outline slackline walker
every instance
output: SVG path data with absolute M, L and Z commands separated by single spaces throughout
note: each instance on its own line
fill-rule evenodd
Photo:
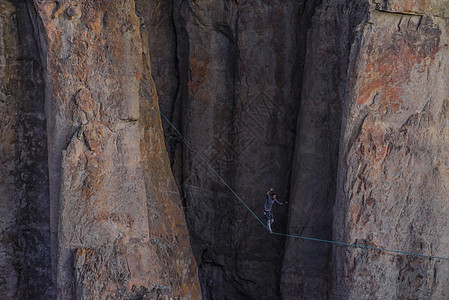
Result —
M 95 36 L 77 16 L 75 18 L 97 44 L 107 55 L 118 68 L 130 81 L 150 103 L 176 132 L 182 141 L 195 156 L 205 163 L 208 168 L 228 189 L 248 210 L 262 226 L 271 231 L 271 228 L 264 223 L 248 206 L 207 161 L 201 153 L 196 152 L 189 142 L 184 137 L 176 127 L 169 120 L 153 102 L 151 99 L 135 81 L 128 75 L 126 73 L 124 69 L 105 48 L 100 43 Z M 361 248 L 370 250 L 374 250 L 399 254 L 415 256 L 434 259 L 439 259 L 449 261 L 449 257 L 443 257 L 423 254 L 397 250 L 355 244 L 335 241 L 302 236 L 296 235 L 271 232 L 272 234 L 291 238 L 295 238 L 312 241 L 326 243 L 343 246 Z M 72 9 L 66 4 L 64 0 L 57 0 L 69 11 L 75 16 Z
M 277 196 L 272 187 L 267 193 L 267 197 L 264 206 L 264 213 L 266 220 L 267 224 L 266 226 L 270 233 L 271 235 L 273 232 L 271 226 L 274 221 L 274 215 L 272 211 L 272 207 L 275 202 L 279 204 L 280 205 L 284 205 L 288 203 L 287 201 L 282 203 L 277 200 Z

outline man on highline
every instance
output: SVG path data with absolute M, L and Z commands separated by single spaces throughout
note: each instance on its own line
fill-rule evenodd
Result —
M 274 223 L 274 216 L 272 210 L 273 203 L 275 202 L 281 205 L 283 205 L 287 203 L 287 201 L 283 203 L 279 202 L 276 198 L 277 196 L 273 191 L 273 189 L 271 189 L 267 192 L 267 196 L 266 201 L 264 207 L 264 213 L 267 223 L 267 227 L 270 233 L 273 233 L 271 228 L 271 224 Z

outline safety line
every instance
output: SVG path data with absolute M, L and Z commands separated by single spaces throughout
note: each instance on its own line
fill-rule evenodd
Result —
M 423 257 L 428 258 L 440 259 L 449 261 L 449 258 L 437 256 L 428 255 L 424 254 L 409 252 L 405 251 L 395 250 L 383 248 L 369 246 L 354 244 L 342 242 L 328 240 L 315 238 L 307 237 L 296 235 L 286 234 L 273 232 L 274 235 L 277 235 L 289 237 L 302 239 L 314 241 L 334 244 L 346 246 L 350 246 L 359 248 L 363 248 L 372 250 L 376 250 L 395 253 L 407 255 L 419 256 Z
M 108 56 L 121 71 L 132 83 L 159 113 L 175 131 L 183 142 L 192 152 L 195 156 L 200 158 L 200 160 L 204 162 L 210 170 L 229 190 L 251 213 L 267 230 L 268 228 L 266 224 L 258 217 L 240 197 L 218 173 L 207 161 L 202 154 L 197 152 L 174 125 L 162 112 L 159 108 L 143 90 L 125 71 L 124 69 L 105 48 L 100 43 L 95 36 L 83 23 L 78 17 L 74 17 L 82 26 L 98 45 Z M 389 252 L 406 255 L 418 256 L 427 258 L 440 259 L 449 261 L 449 258 L 410 252 L 368 246 L 322 239 L 273 232 L 273 235 L 275 235 L 314 241 L 354 247 Z M 64 0 L 57 0 L 61 3 L 70 11 L 73 13 L 73 10 L 66 4 Z

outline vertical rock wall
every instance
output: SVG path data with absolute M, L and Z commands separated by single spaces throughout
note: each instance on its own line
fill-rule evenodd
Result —
M 177 53 L 177 38 L 173 12 L 173 0 L 154 0 L 150 1 L 137 1 L 136 4 L 137 13 L 142 24 L 141 29 L 145 36 L 143 41 L 147 43 L 150 50 L 151 64 L 151 74 L 155 81 L 161 112 L 178 128 L 180 128 L 181 99 L 177 97 L 179 88 L 179 75 Z M 164 129 L 165 137 L 165 142 L 171 161 L 172 168 L 178 181 L 180 181 L 180 174 L 179 159 L 176 155 L 182 154 L 180 150 L 179 137 L 164 118 L 162 124 Z
M 49 209 L 46 122 L 44 107 L 44 90 L 42 65 L 26 1 L 0 1 L 0 171 L 0 299 L 35 299 L 50 298 L 52 294 L 51 283 Z
M 303 86 L 298 122 L 291 188 L 288 233 L 327 240 L 332 238 L 332 208 L 334 204 L 341 124 L 341 112 L 345 102 L 345 88 L 350 49 L 355 33 L 355 27 L 367 16 L 367 4 L 356 1 L 323 1 L 314 14 L 307 41 Z M 324 299 L 328 297 L 330 281 L 330 272 L 331 246 L 301 239 L 287 239 L 282 272 L 282 296 L 286 299 L 294 299 L 300 295 L 307 299 Z
M 353 48 L 344 116 L 344 121 L 335 213 L 334 230 L 335 239 L 372 246 L 433 255 L 448 256 L 446 232 L 448 227 L 447 174 L 447 139 L 448 131 L 447 105 L 449 97 L 448 88 L 448 18 L 448 7 L 441 1 L 422 1 L 416 2 L 384 1 L 372 6 L 369 20 L 360 27 L 360 34 Z M 409 256 L 401 256 L 369 251 L 339 248 L 334 255 L 334 294 L 336 298 L 367 299 L 377 298 L 418 299 L 441 299 L 446 297 L 448 266 L 446 261 Z
M 445 262 L 271 236 L 198 157 L 204 158 L 261 219 L 266 189 L 274 185 L 281 201 L 289 200 L 289 207 L 275 206 L 274 231 L 448 257 L 446 238 L 448 203 L 445 198 L 448 181 L 447 142 L 449 9 L 444 1 L 350 1 L 292 1 L 288 0 L 206 1 L 193 0 L 69 1 L 70 12 L 57 1 L 0 1 L 0 177 L 0 299 L 56 298 L 60 299 L 143 298 L 165 298 L 200 299 L 211 299 L 341 299 L 404 298 L 441 299 L 446 296 L 447 267 Z M 183 133 L 195 152 L 184 146 L 155 110 L 130 82 L 129 78 L 140 84 L 148 96 Z M 120 71 L 78 22 L 78 17 L 124 69 Z
M 153 79 L 142 74 L 152 72 L 147 65 L 149 55 L 147 45 L 143 44 L 134 1 L 100 1 L 96 2 L 78 1 L 69 10 L 57 3 L 35 2 L 42 24 L 42 43 L 46 48 L 49 127 L 51 194 L 57 252 L 52 253 L 57 261 L 56 278 L 59 298 L 68 298 L 74 294 L 79 298 L 140 297 L 162 291 L 169 296 L 199 297 L 199 285 L 196 278 L 195 262 L 190 254 L 188 238 L 178 194 L 169 167 L 168 157 L 165 152 L 159 114 L 131 83 L 130 79 L 142 84 L 151 101 L 158 104 Z M 123 68 L 119 70 L 76 19 L 82 21 Z
M 0 192 L 1 198 L 0 299 L 51 299 L 55 286 L 55 297 L 59 299 L 150 298 L 180 297 L 198 300 L 201 296 L 195 262 L 190 246 L 188 233 L 177 187 L 170 169 L 170 162 L 164 146 L 164 138 L 159 114 L 131 83 L 129 78 L 142 85 L 150 100 L 157 104 L 156 88 L 150 75 L 148 38 L 141 29 L 134 1 L 71 1 L 69 11 L 57 1 L 0 1 L 0 70 L 1 162 Z M 118 69 L 98 44 L 104 46 L 124 69 Z M 98 40 L 97 44 L 78 22 L 78 17 Z
M 301 74 L 301 40 L 299 23 L 305 3 L 299 1 L 175 1 L 175 20 L 177 36 L 180 77 L 179 98 L 182 104 L 182 128 L 185 136 L 199 155 L 185 148 L 182 162 L 183 168 L 182 179 L 188 224 L 191 232 L 193 249 L 198 261 L 203 290 L 203 298 L 212 299 L 279 298 L 279 281 L 284 242 L 282 238 L 270 236 L 264 228 L 226 188 L 198 157 L 203 156 L 261 219 L 266 189 L 273 185 L 279 192 L 279 197 L 283 202 L 287 199 L 295 133 L 296 116 L 299 104 Z M 273 228 L 277 231 L 285 231 L 287 211 L 286 207 L 275 207 L 276 221 Z

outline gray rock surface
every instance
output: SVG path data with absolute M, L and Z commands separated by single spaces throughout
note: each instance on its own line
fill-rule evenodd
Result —
M 136 12 L 140 19 L 141 23 L 141 31 L 145 47 L 149 49 L 151 65 L 151 74 L 155 81 L 161 112 L 179 129 L 181 125 L 181 99 L 177 97 L 179 88 L 179 76 L 177 52 L 177 38 L 173 10 L 173 0 L 155 0 L 150 1 L 136 1 Z M 181 150 L 176 153 L 176 149 L 181 147 L 179 137 L 175 131 L 163 117 L 162 123 L 165 135 L 165 144 L 171 160 L 171 165 L 177 180 L 180 181 L 180 172 L 179 167 L 174 164 L 180 162 L 175 160 L 177 154 L 181 154 Z
M 199 159 L 199 155 L 205 158 L 258 216 L 263 219 L 263 206 L 268 188 L 273 185 L 279 192 L 279 198 L 283 201 L 287 200 L 295 135 L 296 119 L 299 102 L 303 47 L 304 42 L 298 25 L 304 5 L 302 1 L 214 1 L 187 1 L 178 3 L 175 7 L 175 19 L 178 36 L 178 51 L 180 75 L 180 96 L 183 107 L 182 125 L 183 133 L 200 155 L 195 154 L 184 147 L 182 181 L 186 207 L 186 215 L 192 238 L 192 246 L 198 262 L 204 299 L 273 299 L 279 297 L 280 270 L 284 244 L 284 238 L 270 236 L 267 231 Z M 275 231 L 285 231 L 288 210 L 284 207 L 275 207 L 276 222 L 274 226 Z
M 44 90 L 42 65 L 26 1 L 0 1 L 0 171 L 0 299 L 23 299 L 50 298 L 52 293 L 51 286 L 49 207 L 46 121 L 44 109 Z
M 447 238 L 447 141 L 449 88 L 448 65 L 449 7 L 445 1 L 263 0 L 198 0 L 70 1 L 71 12 L 57 1 L 0 0 L 0 243 L 0 299 L 200 299 L 445 299 L 447 292 L 448 267 L 446 261 L 339 246 L 271 235 L 204 163 L 204 158 L 262 221 L 266 189 L 274 186 L 281 201 L 289 200 L 289 206 L 274 206 L 276 232 L 448 257 Z M 190 142 L 187 147 L 127 78 L 132 78 Z M 120 71 L 77 22 L 78 17 L 124 69 Z
M 323 1 L 314 14 L 311 27 L 308 32 L 301 106 L 299 114 L 290 196 L 290 203 L 288 233 L 328 240 L 332 238 L 332 209 L 335 197 L 341 124 L 341 112 L 345 102 L 345 87 L 350 50 L 355 33 L 355 27 L 361 22 L 368 12 L 368 5 L 355 1 Z M 300 296 L 306 299 L 326 299 L 329 293 L 331 265 L 330 264 L 332 249 L 329 245 L 301 239 L 288 239 L 285 249 L 282 272 L 282 295 L 284 299 L 295 299 Z

